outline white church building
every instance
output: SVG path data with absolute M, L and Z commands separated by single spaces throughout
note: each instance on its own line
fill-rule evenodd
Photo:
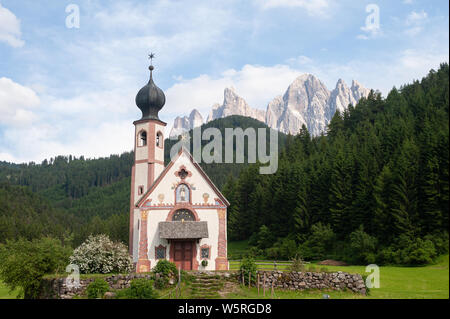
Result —
M 129 248 L 138 272 L 147 272 L 157 264 L 158 260 L 164 259 L 174 262 L 178 268 L 186 270 L 228 270 L 227 249 L 227 209 L 229 203 L 186 149 L 182 148 L 166 167 L 164 163 L 164 132 L 166 124 L 158 118 L 158 113 L 165 104 L 165 94 L 153 82 L 152 72 L 154 67 L 150 65 L 150 81 L 137 94 L 136 103 L 142 112 L 142 118 L 134 122 L 135 128 L 135 140 L 134 149 L 135 159 L 132 171 L 130 205 L 130 231 Z

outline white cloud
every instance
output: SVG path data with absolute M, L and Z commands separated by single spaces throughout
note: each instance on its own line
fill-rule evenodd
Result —
M 209 112 L 213 104 L 223 102 L 223 94 L 224 88 L 233 86 L 236 90 L 236 93 L 245 99 L 253 108 L 265 109 L 268 103 L 276 96 L 284 93 L 287 87 L 301 72 L 286 65 L 277 65 L 270 67 L 254 65 L 244 65 L 241 70 L 230 69 L 225 71 L 219 76 L 215 78 L 207 75 L 201 75 L 192 79 L 181 80 L 165 91 L 167 99 L 167 103 L 163 111 L 175 117 L 176 115 L 187 114 L 191 109 L 196 108 L 200 111 L 205 118 Z
M 24 45 L 24 41 L 21 38 L 20 21 L 11 11 L 4 7 L 0 4 L 0 42 L 4 42 L 8 44 L 13 47 L 21 47 Z
M 417 12 L 413 11 L 409 14 L 404 24 L 408 27 L 405 31 L 406 34 L 412 37 L 414 37 L 418 35 L 423 29 L 428 19 L 428 15 L 423 9 L 421 12 Z
M 35 116 L 29 109 L 35 109 L 40 102 L 39 98 L 33 90 L 17 83 L 8 78 L 2 77 L 0 80 L 0 124 L 17 125 L 30 123 Z
M 254 0 L 255 4 L 259 5 L 262 9 L 285 8 L 293 8 L 297 7 L 300 8 L 305 9 L 309 16 L 326 16 L 329 12 L 330 4 L 329 0 Z

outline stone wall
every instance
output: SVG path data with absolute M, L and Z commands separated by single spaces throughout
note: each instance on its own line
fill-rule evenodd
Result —
M 80 285 L 77 289 L 76 287 L 70 288 L 66 286 L 66 278 L 44 278 L 41 283 L 41 291 L 39 299 L 71 299 L 78 294 L 80 296 L 85 294 L 86 289 L 89 284 L 95 280 L 94 278 L 84 279 L 80 279 Z M 131 280 L 137 278 L 144 278 L 151 279 L 151 275 L 139 274 L 131 274 L 127 275 L 112 275 L 105 277 L 101 278 L 107 281 L 111 289 L 120 289 L 129 288 Z
M 351 274 L 339 271 L 330 273 L 324 272 L 293 272 L 271 271 L 258 271 L 260 278 L 260 284 L 263 285 L 264 273 L 266 277 L 265 287 L 272 288 L 272 282 L 275 289 L 284 289 L 297 290 L 316 289 L 346 290 L 350 290 L 356 293 L 366 294 L 366 287 L 363 279 L 360 274 Z
M 366 288 L 361 274 L 351 274 L 339 271 L 331 273 L 323 272 L 293 272 L 271 271 L 258 271 L 260 278 L 260 284 L 263 284 L 264 273 L 266 277 L 265 284 L 267 288 L 272 288 L 272 283 L 275 289 L 303 290 L 310 289 L 339 290 L 348 290 L 362 294 L 366 294 Z M 80 279 L 80 288 L 70 288 L 66 286 L 65 278 L 47 278 L 42 280 L 40 299 L 71 299 L 76 295 L 80 296 L 85 294 L 86 289 L 89 284 L 95 280 L 94 278 L 84 279 Z M 107 281 L 111 289 L 115 290 L 120 289 L 129 288 L 131 280 L 137 278 L 145 278 L 150 279 L 154 276 L 147 274 L 131 274 L 127 275 L 113 275 L 101 277 Z M 242 279 L 239 271 L 227 271 L 223 272 L 217 271 L 193 271 L 188 273 L 196 277 L 205 275 L 214 276 L 219 280 L 232 281 L 230 282 L 240 283 Z M 170 284 L 175 284 L 175 280 L 171 280 Z M 252 281 L 252 285 L 257 284 Z

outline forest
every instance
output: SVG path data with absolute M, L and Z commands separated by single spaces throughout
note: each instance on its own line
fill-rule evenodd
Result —
M 326 135 L 312 138 L 304 127 L 298 135 L 288 137 L 286 146 L 280 154 L 278 173 L 271 175 L 257 175 L 257 165 L 250 165 L 243 169 L 237 179 L 229 176 L 222 193 L 230 200 L 228 232 L 230 241 L 249 239 L 254 254 L 274 258 L 291 258 L 296 255 L 309 260 L 332 258 L 353 263 L 406 264 L 423 264 L 431 262 L 437 255 L 448 252 L 449 201 L 449 82 L 448 64 L 442 64 L 438 71 L 431 70 L 427 77 L 399 89 L 393 88 L 385 99 L 373 92 L 354 107 L 350 106 L 344 114 L 336 113 L 330 124 Z
M 307 260 L 331 258 L 354 263 L 403 264 L 424 264 L 432 262 L 438 255 L 448 252 L 448 228 L 449 101 L 448 64 L 442 64 L 437 71 L 432 70 L 423 79 L 390 91 L 386 99 L 375 91 L 342 114 L 336 112 L 325 135 L 311 137 L 305 126 L 296 136 L 279 134 L 279 169 L 274 175 L 259 175 L 258 164 L 201 164 L 206 172 L 225 195 L 231 204 L 228 210 L 228 241 L 248 240 L 251 247 L 248 253 L 258 256 L 277 259 L 289 259 L 299 256 Z M 0 162 L 0 243 L 10 239 L 25 238 L 29 240 L 49 235 L 56 237 L 76 247 L 91 234 L 107 233 L 113 240 L 128 241 L 128 224 L 130 177 L 134 154 L 128 152 L 99 159 L 90 159 L 61 156 L 37 163 L 17 164 Z M 217 127 L 222 131 L 227 127 L 267 127 L 262 123 L 246 117 L 234 116 L 210 122 L 203 127 Z M 166 140 L 166 164 L 169 159 L 169 150 L 176 141 Z

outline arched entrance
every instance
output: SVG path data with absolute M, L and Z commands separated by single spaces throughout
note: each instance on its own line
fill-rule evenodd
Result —
M 175 239 L 171 240 L 171 258 L 178 268 L 185 270 L 192 270 L 197 268 L 196 262 L 197 249 L 196 240 L 191 238 L 187 238 L 183 239 Z M 180 208 L 174 212 L 170 218 L 171 222 L 180 223 L 185 223 L 196 222 L 196 217 L 194 213 L 190 210 L 186 208 Z

